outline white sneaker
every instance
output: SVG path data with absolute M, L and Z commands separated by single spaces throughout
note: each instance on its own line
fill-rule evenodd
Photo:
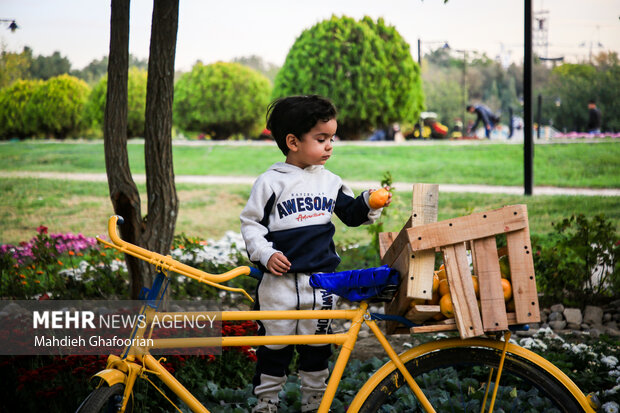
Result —
M 301 410 L 302 413 L 307 413 L 316 412 L 318 409 L 320 405 L 322 399 L 322 395 L 313 395 L 308 398 L 308 399 L 306 403 L 302 405 Z
M 277 413 L 278 409 L 278 403 L 271 401 L 273 400 L 265 399 L 259 399 L 259 400 L 256 406 L 252 409 L 252 413 Z

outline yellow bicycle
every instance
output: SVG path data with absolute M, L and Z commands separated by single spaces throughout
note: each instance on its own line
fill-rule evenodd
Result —
M 510 331 L 487 338 L 446 339 L 425 343 L 400 354 L 395 352 L 376 322 L 381 316 L 368 312 L 368 302 L 361 302 L 358 308 L 347 310 L 251 311 L 222 311 L 221 320 L 322 319 L 326 318 L 350 320 L 350 327 L 347 332 L 327 335 L 251 336 L 152 339 L 150 346 L 126 348 L 121 356 L 109 355 L 106 369 L 94 374 L 96 387 L 78 408 L 78 412 L 131 412 L 133 408 L 133 389 L 137 379 L 144 379 L 153 384 L 150 377 L 156 377 L 194 412 L 209 412 L 151 353 L 150 349 L 175 347 L 256 346 L 270 344 L 333 344 L 341 347 L 318 412 L 328 412 L 363 323 L 368 326 L 389 358 L 388 362 L 375 372 L 361 388 L 348 407 L 348 412 L 376 412 L 396 401 L 407 404 L 405 411 L 433 412 L 437 411 L 490 412 L 501 407 L 505 411 L 523 411 L 594 412 L 594 403 L 559 369 L 537 354 L 509 342 Z M 249 297 L 246 291 L 220 284 L 236 277 L 250 274 L 251 267 L 239 267 L 222 274 L 210 274 L 126 242 L 117 235 L 116 226 L 120 217 L 112 216 L 107 224 L 111 242 L 100 240 L 104 244 L 151 263 L 165 271 L 180 274 L 221 289 L 240 292 Z M 151 325 L 135 326 L 132 338 L 150 338 Z M 147 321 L 164 314 L 146 303 L 142 310 Z M 161 297 L 161 284 L 152 287 L 152 297 Z M 523 407 L 529 399 L 536 399 L 536 409 Z M 168 399 L 177 410 L 182 410 Z

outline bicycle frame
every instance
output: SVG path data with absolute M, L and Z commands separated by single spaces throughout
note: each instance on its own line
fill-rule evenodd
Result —
M 102 243 L 156 265 L 161 273 L 154 281 L 141 309 L 147 323 L 135 326 L 131 338 L 149 338 L 152 344 L 147 347 L 128 346 L 121 356 L 109 355 L 106 368 L 92 376 L 101 379 L 99 385 L 106 383 L 111 386 L 122 382 L 125 386 L 121 410 L 125 412 L 136 378 L 143 377 L 154 385 L 146 376 L 150 373 L 155 375 L 194 412 L 205 413 L 209 412 L 191 393 L 150 354 L 149 349 L 244 346 L 308 344 L 331 344 L 340 345 L 341 349 L 333 369 L 318 411 L 322 413 L 328 412 L 363 323 L 367 324 L 391 361 L 374 374 L 360 390 L 350 406 L 351 411 L 357 411 L 367 396 L 388 372 L 398 369 L 426 412 L 436 412 L 404 364 L 425 352 L 446 348 L 464 341 L 456 339 L 430 343 L 414 348 L 400 355 L 396 353 L 368 311 L 368 302 L 361 302 L 357 309 L 345 310 L 239 311 L 226 311 L 219 313 L 222 321 L 332 319 L 351 320 L 351 326 L 346 333 L 318 335 L 256 336 L 228 336 L 222 337 L 150 339 L 153 330 L 150 323 L 155 316 L 178 315 L 186 316 L 213 315 L 215 312 L 180 312 L 170 313 L 157 311 L 168 281 L 163 271 L 173 271 L 221 289 L 240 292 L 249 297 L 245 290 L 223 286 L 219 283 L 250 272 L 250 267 L 240 267 L 220 275 L 209 274 L 177 262 L 170 257 L 165 257 L 125 242 L 116 233 L 116 224 L 120 217 L 114 216 L 109 219 L 108 228 L 113 244 L 97 238 Z M 496 382 L 499 382 L 504 355 L 507 349 L 535 362 L 556 377 L 575 397 L 587 412 L 593 411 L 588 400 L 572 381 L 551 363 L 529 351 L 508 343 L 509 333 L 504 342 L 485 339 L 471 339 L 466 341 L 472 345 L 495 348 L 503 351 Z M 495 397 L 494 393 L 491 397 L 491 407 Z
M 367 302 L 362 302 L 359 308 L 354 310 L 304 310 L 282 311 L 226 311 L 221 313 L 222 321 L 259 320 L 275 320 L 282 319 L 293 320 L 316 319 L 343 319 L 351 321 L 351 328 L 345 333 L 325 335 L 250 336 L 152 339 L 153 345 L 148 347 L 133 347 L 133 355 L 126 349 L 124 358 L 112 355 L 108 359 L 107 369 L 94 375 L 111 385 L 122 382 L 126 384 L 123 405 L 123 411 L 127 404 L 134 382 L 138 377 L 150 372 L 154 374 L 194 412 L 203 413 L 209 412 L 192 394 L 149 353 L 149 349 L 212 347 L 216 345 L 227 346 L 243 346 L 307 344 L 334 344 L 342 346 L 331 375 L 318 412 L 327 412 L 335 396 L 337 388 L 354 347 L 362 324 L 366 323 L 375 335 L 393 363 L 398 366 L 411 388 L 428 412 L 434 412 L 434 410 L 411 375 L 374 321 L 370 319 Z M 148 322 L 156 316 L 176 315 L 192 316 L 213 314 L 210 312 L 177 312 L 173 313 L 159 312 L 145 305 L 146 326 L 138 329 L 132 336 L 138 339 L 144 337 L 148 330 Z

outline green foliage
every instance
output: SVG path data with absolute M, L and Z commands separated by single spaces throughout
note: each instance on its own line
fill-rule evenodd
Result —
M 620 103 L 617 98 L 620 93 L 620 63 L 617 53 L 611 52 L 599 55 L 594 63 L 566 64 L 556 67 L 552 72 L 549 81 L 542 90 L 543 98 L 543 123 L 547 123 L 551 118 L 555 128 L 579 131 L 585 131 L 588 120 L 587 102 L 591 99 L 595 99 L 598 107 L 602 113 L 602 131 L 620 131 L 620 119 L 617 115 L 620 111 Z M 562 104 L 558 107 L 553 103 L 558 97 Z
M 382 18 L 375 21 L 368 17 L 358 21 L 345 16 L 341 17 L 332 16 L 329 20 L 322 21 L 301 34 L 290 49 L 285 62 L 275 79 L 273 97 L 313 93 L 326 96 L 333 100 L 339 111 L 338 135 L 344 139 L 358 139 L 365 133 L 378 126 L 386 126 L 394 122 L 415 121 L 423 107 L 423 97 L 419 67 L 412 59 L 409 45 L 392 26 L 387 26 Z
M 587 304 L 596 303 L 612 298 L 617 298 L 620 291 L 620 238 L 616 232 L 615 226 L 602 215 L 597 215 L 590 219 L 581 214 L 563 220 L 553 225 L 554 230 L 544 242 L 535 239 L 536 244 L 534 260 L 538 284 L 547 302 L 562 302 L 567 305 L 575 305 L 582 308 Z
M 108 61 L 108 56 L 105 56 L 100 59 L 93 59 L 87 66 L 80 70 L 72 70 L 70 74 L 81 79 L 92 85 L 99 82 L 103 77 L 107 75 Z M 147 59 L 140 59 L 130 54 L 129 55 L 129 68 L 137 68 L 146 71 L 148 66 L 148 62 Z
M 145 124 L 146 89 L 147 81 L 147 72 L 132 66 L 128 73 L 128 102 L 127 125 L 127 137 L 143 137 Z M 94 86 L 90 94 L 89 99 L 85 107 L 85 115 L 87 122 L 97 128 L 102 128 L 104 117 L 107 92 L 107 74 Z
M 35 58 L 33 58 L 30 66 L 29 73 L 32 78 L 47 80 L 57 76 L 70 73 L 71 64 L 68 58 L 61 56 L 59 52 L 55 51 L 52 55 L 48 56 L 39 55 Z
M 239 63 L 243 65 L 251 68 L 261 73 L 270 80 L 271 83 L 273 84 L 275 77 L 280 69 L 280 67 L 272 63 L 264 61 L 262 57 L 255 55 L 239 57 L 233 59 L 232 62 Z
M 257 135 L 264 126 L 264 113 L 268 104 L 271 87 L 268 79 L 254 70 L 240 64 L 219 62 L 214 64 L 204 65 L 199 62 L 193 67 L 191 72 L 183 74 L 175 84 L 174 116 L 175 124 L 183 130 L 205 133 L 215 139 L 225 139 L 235 134 L 241 134 L 245 136 Z
M 31 50 L 25 47 L 21 53 L 9 52 L 2 50 L 0 57 L 0 89 L 10 85 L 18 79 L 24 79 L 28 78 L 31 61 Z
M 20 138 L 26 138 L 36 132 L 32 127 L 33 125 L 25 120 L 25 107 L 30 100 L 33 94 L 41 85 L 43 81 L 37 80 L 18 80 L 10 86 L 0 90 L 0 137 L 7 138 L 17 137 Z
M 48 80 L 35 90 L 25 108 L 26 121 L 36 128 L 37 132 L 44 135 L 51 135 L 57 138 L 64 138 L 68 136 L 77 136 L 84 127 L 83 112 L 90 90 L 89 86 L 83 81 L 68 75 L 61 75 Z

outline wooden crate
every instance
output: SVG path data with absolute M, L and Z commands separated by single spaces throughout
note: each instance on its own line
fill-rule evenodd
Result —
M 401 327 L 396 323 L 388 323 L 386 329 L 388 334 L 442 331 L 458 329 L 462 338 L 474 337 L 490 332 L 507 330 L 508 325 L 539 322 L 540 318 L 528 224 L 527 209 L 525 205 L 513 205 L 494 210 L 436 222 L 437 200 L 437 186 L 418 184 L 414 186 L 412 216 L 399 233 L 381 233 L 380 238 L 380 251 L 382 263 L 398 269 L 401 274 L 401 283 L 394 300 L 386 305 L 386 313 L 402 315 L 421 326 L 410 329 Z M 439 306 L 411 305 L 414 300 L 431 299 L 435 252 L 442 252 L 456 318 L 435 322 L 428 321 L 439 312 Z M 496 237 L 505 233 L 507 242 L 506 251 L 509 261 L 515 309 L 514 313 L 507 314 L 503 294 Z M 470 251 L 474 272 L 478 277 L 480 296 L 480 308 L 477 302 L 468 259 L 468 251 Z

